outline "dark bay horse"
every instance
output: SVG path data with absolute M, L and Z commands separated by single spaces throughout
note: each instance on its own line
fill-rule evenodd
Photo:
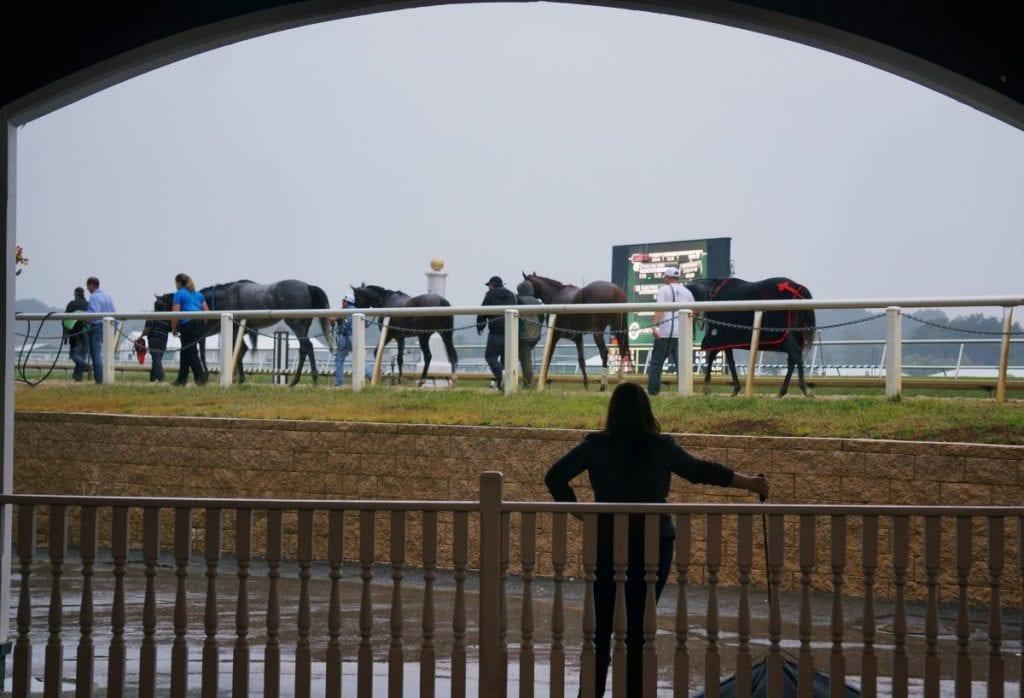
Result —
M 591 333 L 598 348 L 602 363 L 601 390 L 605 390 L 607 383 L 608 361 L 608 351 L 604 338 L 605 329 L 610 326 L 612 334 L 618 342 L 620 356 L 626 363 L 630 363 L 627 313 L 564 314 L 556 320 L 554 340 L 546 348 L 543 364 L 545 374 L 558 339 L 566 338 L 576 344 L 579 365 L 586 389 L 589 383 L 586 371 L 583 349 L 583 336 Z M 548 305 L 610 303 L 626 303 L 627 299 L 625 292 L 617 285 L 604 281 L 594 281 L 581 288 L 534 274 L 522 274 L 533 286 L 535 295 Z
M 329 309 L 330 304 L 326 294 L 320 287 L 301 281 L 289 279 L 269 284 L 260 284 L 247 279 L 207 287 L 200 290 L 211 311 L 302 309 Z M 295 386 L 300 379 L 306 358 L 309 358 L 312 380 L 315 385 L 319 377 L 312 344 L 308 337 L 313 318 L 289 318 L 284 321 L 295 334 L 299 341 L 299 364 L 290 385 Z M 257 330 L 276 324 L 277 319 L 248 319 L 246 329 L 254 351 L 257 345 Z M 243 340 L 236 372 L 238 382 L 242 383 L 245 379 L 243 360 L 247 347 Z M 333 349 L 333 338 L 328 326 L 327 318 L 320 318 L 320 325 L 328 345 Z M 157 297 L 157 304 L 171 311 L 173 294 L 166 294 Z M 206 337 L 219 332 L 219 325 L 213 322 L 207 324 Z M 222 347 L 220 351 L 231 351 L 233 347 Z
M 457 363 L 457 354 L 453 341 L 454 316 L 440 316 L 394 317 L 389 321 L 387 340 L 395 339 L 397 346 L 397 359 L 400 381 L 402 377 L 404 346 L 405 338 L 414 336 L 418 338 L 424 362 L 420 382 L 426 379 L 432 356 L 429 346 L 429 337 L 435 332 L 439 333 L 443 341 L 452 370 L 452 379 L 454 380 Z M 359 287 L 352 287 L 357 308 L 395 308 L 450 307 L 449 301 L 438 294 L 429 293 L 412 297 L 400 291 L 389 290 L 377 285 L 368 285 L 364 283 Z M 378 319 L 378 326 L 383 326 L 383 316 Z
M 798 369 L 798 380 L 802 393 L 810 398 L 804 378 L 803 352 L 812 345 L 815 322 L 814 309 L 772 310 L 763 313 L 758 349 L 783 352 L 788 356 L 787 371 L 779 393 L 780 397 L 786 395 L 794 368 Z M 786 277 L 777 277 L 751 282 L 733 277 L 722 279 L 695 279 L 685 284 L 697 301 L 774 300 L 811 299 L 811 293 L 806 287 Z M 739 393 L 740 387 L 733 356 L 733 348 L 750 348 L 754 310 L 738 310 L 723 312 L 705 312 L 706 326 L 701 348 L 706 354 L 704 393 L 709 392 L 711 366 L 718 351 L 724 351 L 733 382 L 733 397 Z

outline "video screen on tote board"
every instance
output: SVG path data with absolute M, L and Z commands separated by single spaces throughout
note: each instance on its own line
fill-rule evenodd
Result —
M 625 289 L 629 303 L 656 302 L 658 289 L 663 283 L 664 269 L 673 266 L 680 268 L 681 284 L 695 278 L 723 278 L 731 275 L 731 238 L 721 237 L 692 240 L 632 244 L 612 246 L 612 281 Z M 653 313 L 629 313 L 629 334 L 631 347 L 651 346 L 653 342 L 651 331 Z M 699 343 L 700 337 L 695 337 L 695 342 Z

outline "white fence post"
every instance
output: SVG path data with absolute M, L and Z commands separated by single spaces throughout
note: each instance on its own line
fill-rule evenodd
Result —
M 901 396 L 902 384 L 902 336 L 901 309 L 896 306 L 891 306 L 886 309 L 886 360 L 885 364 L 886 374 L 885 380 L 886 392 L 886 398 L 890 400 L 899 400 Z
M 754 385 L 754 378 L 756 371 L 756 365 L 760 334 L 763 317 L 763 311 L 757 309 L 753 316 L 753 327 L 749 352 L 745 392 L 745 397 L 752 397 Z
M 274 331 L 273 368 L 274 373 L 273 380 L 273 384 L 287 384 L 288 380 L 288 332 L 284 331 Z
M 510 308 L 504 311 L 505 330 L 504 341 L 503 393 L 510 396 L 516 389 L 518 378 L 518 351 L 519 339 L 518 322 L 519 314 L 518 310 Z
M 103 317 L 103 350 L 102 354 L 103 370 L 103 378 L 102 383 L 108 385 L 114 384 L 114 372 L 116 345 L 115 319 L 112 317 Z
M 231 386 L 233 378 L 232 371 L 233 347 L 234 349 L 233 336 L 233 313 L 222 313 L 220 317 L 220 386 L 226 388 Z
M 689 396 L 693 394 L 693 340 L 692 309 L 680 309 L 679 314 L 679 337 L 676 360 L 677 370 L 677 391 L 679 396 Z
M 364 388 L 365 368 L 366 334 L 365 313 L 354 313 L 352 317 L 352 391 L 357 392 Z

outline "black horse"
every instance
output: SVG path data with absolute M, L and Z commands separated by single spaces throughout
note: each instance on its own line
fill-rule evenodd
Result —
M 260 284 L 247 279 L 200 289 L 211 311 L 269 310 L 290 309 L 329 309 L 330 305 L 326 293 L 319 287 L 302 281 L 289 279 L 270 284 Z M 312 344 L 307 337 L 313 318 L 289 318 L 284 321 L 299 339 L 299 364 L 290 385 L 295 386 L 300 379 L 306 358 L 309 358 L 312 380 L 315 385 L 319 377 Z M 277 319 L 248 319 L 246 330 L 254 351 L 257 345 L 258 330 L 277 323 Z M 240 384 L 245 380 L 243 360 L 247 347 L 243 340 L 235 376 Z M 174 293 L 157 296 L 156 306 L 162 306 L 166 311 L 171 311 Z M 333 338 L 329 330 L 327 318 L 320 318 L 320 325 L 329 346 L 333 346 Z M 218 323 L 207 323 L 206 337 L 219 331 Z M 231 351 L 231 347 L 222 346 L 221 351 Z M 201 355 L 206 350 L 203 345 Z
M 588 382 L 583 351 L 583 338 L 585 334 L 591 333 L 600 355 L 603 369 L 602 373 L 601 390 L 605 390 L 607 381 L 608 350 L 604 340 L 605 329 L 610 326 L 612 334 L 618 344 L 620 356 L 623 362 L 630 364 L 628 324 L 626 313 L 605 313 L 589 314 L 565 314 L 556 322 L 554 339 L 546 348 L 543 366 L 549 365 L 555 345 L 559 339 L 566 338 L 574 342 L 577 349 L 578 361 L 586 390 Z M 533 286 L 536 296 L 549 305 L 623 303 L 628 301 L 625 293 L 618 285 L 604 281 L 594 281 L 581 288 L 534 274 L 522 274 Z
M 803 352 L 812 345 L 815 322 L 814 309 L 772 310 L 763 313 L 758 349 L 785 352 L 788 356 L 787 371 L 779 393 L 780 397 L 786 395 L 793 370 L 797 367 L 799 384 L 804 395 L 810 397 L 804 378 Z M 706 354 L 704 393 L 709 392 L 711 366 L 718 351 L 724 351 L 732 378 L 734 397 L 741 390 L 733 356 L 733 348 L 750 348 L 753 322 L 753 311 L 749 310 L 705 312 L 706 327 L 701 347 Z M 754 282 L 749 282 L 733 277 L 722 279 L 695 279 L 685 285 L 698 301 L 778 300 L 811 299 L 811 293 L 806 287 L 786 277 L 776 277 Z
M 453 342 L 454 316 L 436 316 L 392 317 L 389 323 L 387 340 L 395 339 L 397 346 L 397 359 L 400 381 L 402 377 L 404 346 L 405 338 L 414 336 L 418 338 L 424 362 L 421 378 L 421 382 L 426 379 L 432 357 L 429 345 L 429 337 L 435 332 L 439 333 L 443 341 L 452 370 L 451 377 L 454 381 L 457 364 L 457 353 Z M 429 293 L 412 297 L 400 291 L 389 290 L 377 285 L 368 285 L 364 283 L 359 287 L 351 287 L 354 293 L 356 308 L 393 308 L 450 307 L 449 301 L 437 294 Z M 379 326 L 383 326 L 383 316 L 378 321 Z

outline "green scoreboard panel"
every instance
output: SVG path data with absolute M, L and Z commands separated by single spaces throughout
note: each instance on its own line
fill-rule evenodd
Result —
M 681 284 L 695 278 L 725 278 L 731 274 L 730 252 L 731 238 L 710 238 L 684 241 L 647 243 L 614 246 L 612 253 L 612 280 L 626 291 L 628 301 L 632 303 L 656 302 L 658 289 L 663 283 L 663 271 L 670 266 L 679 267 L 681 274 Z M 629 334 L 631 346 L 651 346 L 653 342 L 651 331 L 653 313 L 629 313 Z

